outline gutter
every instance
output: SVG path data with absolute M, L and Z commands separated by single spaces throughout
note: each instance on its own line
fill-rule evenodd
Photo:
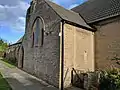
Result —
M 21 44 L 23 42 L 19 42 L 11 45 L 9 45 L 9 47 L 12 46 L 19 44 Z
M 117 14 L 104 17 L 90 22 L 88 22 L 88 24 L 92 24 L 100 22 L 108 19 L 115 18 L 120 16 L 120 13 L 117 13 Z
M 91 28 L 80 25 L 70 21 L 66 20 L 65 21 L 64 19 L 65 23 L 67 23 L 74 26 L 84 29 L 88 30 L 89 31 L 95 32 L 97 30 L 89 25 Z

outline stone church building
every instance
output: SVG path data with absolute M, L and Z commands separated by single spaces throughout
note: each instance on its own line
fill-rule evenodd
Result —
M 71 84 L 71 77 L 72 79 L 71 73 L 72 69 L 79 70 L 83 72 L 109 69 L 113 67 L 120 68 L 119 60 L 117 60 L 120 56 L 120 0 L 89 0 L 81 5 L 78 6 L 70 10 L 68 10 L 50 1 L 46 0 L 33 0 L 30 6 L 27 11 L 26 17 L 26 21 L 25 34 L 23 38 L 19 48 L 21 48 L 17 51 L 18 59 L 17 57 L 18 63 L 18 67 L 44 80 L 54 86 L 59 87 L 63 85 L 68 88 Z

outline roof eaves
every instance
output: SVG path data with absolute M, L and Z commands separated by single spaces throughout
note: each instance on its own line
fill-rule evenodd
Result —
M 95 23 L 105 20 L 119 16 L 120 16 L 120 13 L 116 13 L 118 14 L 108 16 L 103 18 L 102 18 L 92 21 L 86 23 L 90 24 Z
M 17 43 L 9 45 L 9 47 L 12 46 L 17 45 L 22 43 L 23 42 L 18 42 L 20 43 Z
M 89 30 L 90 31 L 95 32 L 97 30 L 91 27 L 91 28 L 75 23 L 67 20 L 62 19 L 66 22 L 65 23 L 71 24 L 78 27 Z

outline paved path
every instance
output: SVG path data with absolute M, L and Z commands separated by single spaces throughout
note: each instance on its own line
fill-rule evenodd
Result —
M 10 68 L 6 66 L 1 62 L 3 61 L 0 61 L 0 73 L 1 71 L 3 75 L 6 79 L 12 88 L 14 90 L 58 90 L 58 89 L 53 87 L 41 80 L 31 75 L 30 75 L 27 73 L 17 68 Z

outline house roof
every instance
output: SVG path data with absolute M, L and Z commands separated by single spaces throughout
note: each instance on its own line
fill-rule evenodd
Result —
M 106 19 L 116 16 L 120 15 L 120 0 L 88 0 L 88 1 L 79 6 L 76 7 L 72 9 L 74 11 L 80 13 L 80 15 L 84 18 L 87 23 L 92 23 Z
M 48 5 L 49 3 L 50 7 L 52 7 L 53 10 L 63 19 L 70 22 L 80 25 L 86 27 L 90 29 L 93 29 L 88 25 L 87 25 L 85 21 L 80 17 L 79 13 L 77 13 L 71 10 L 66 9 L 48 0 L 45 0 Z

